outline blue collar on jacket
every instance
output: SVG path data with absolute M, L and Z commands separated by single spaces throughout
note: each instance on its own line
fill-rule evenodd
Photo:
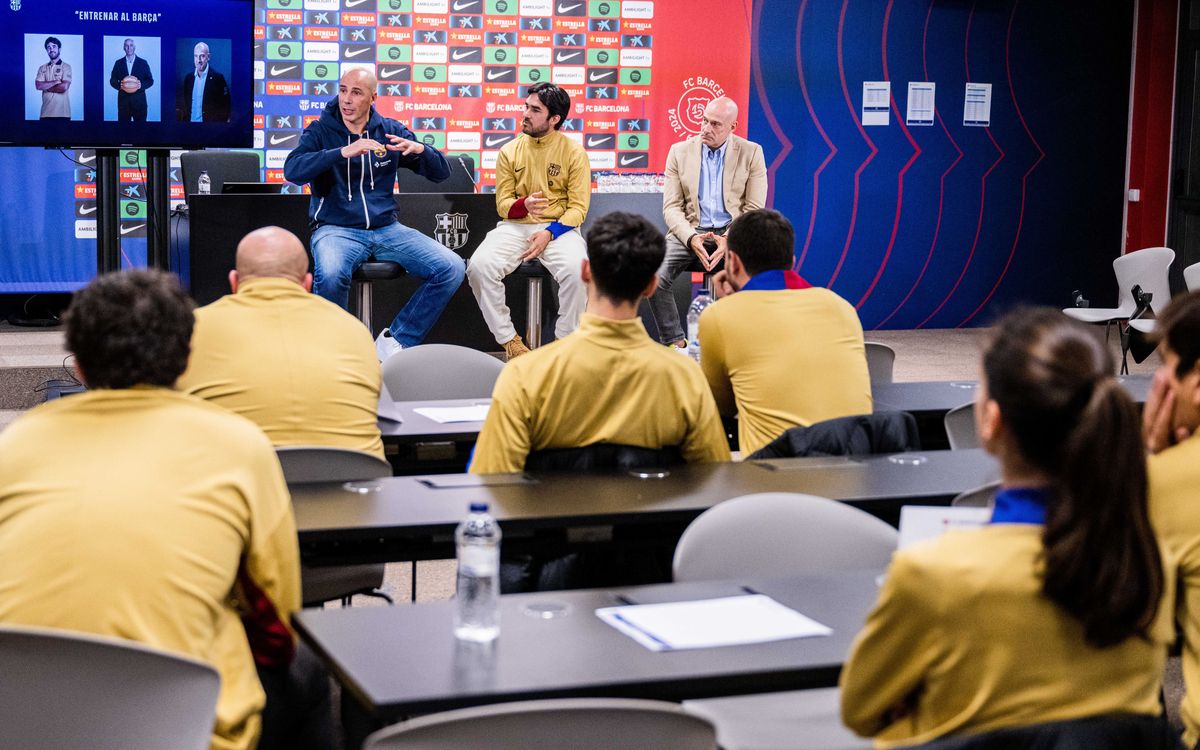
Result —
M 1046 507 L 1052 499 L 1052 493 L 1044 488 L 1025 487 L 1021 488 L 1004 488 L 995 495 L 991 524 L 1045 524 Z
M 758 273 L 749 279 L 742 287 L 742 291 L 771 291 L 789 289 L 801 289 L 812 288 L 810 284 L 792 270 L 771 270 Z

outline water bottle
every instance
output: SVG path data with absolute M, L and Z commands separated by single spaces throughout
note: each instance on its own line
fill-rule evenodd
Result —
M 499 580 L 501 532 L 496 520 L 489 515 L 487 503 L 471 503 L 469 516 L 458 526 L 455 534 L 458 566 L 456 593 L 457 605 L 454 628 L 455 638 L 476 642 L 489 642 L 499 635 Z
M 700 362 L 699 325 L 700 314 L 713 302 L 706 292 L 701 292 L 692 300 L 687 313 L 687 343 L 688 355 L 695 361 Z
M 211 179 L 207 171 L 202 171 L 198 180 L 198 193 L 202 195 L 207 195 L 211 194 Z

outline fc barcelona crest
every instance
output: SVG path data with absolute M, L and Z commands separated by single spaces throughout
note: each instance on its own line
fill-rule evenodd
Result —
M 457 250 L 465 245 L 469 236 L 469 231 L 467 223 L 468 215 L 464 213 L 440 213 L 435 216 L 435 239 L 450 250 Z

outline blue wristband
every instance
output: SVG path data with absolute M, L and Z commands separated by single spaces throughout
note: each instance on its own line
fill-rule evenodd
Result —
M 557 221 L 556 221 L 549 224 L 545 229 L 552 234 L 552 239 L 556 239 L 562 235 L 570 231 L 576 227 L 565 225 Z

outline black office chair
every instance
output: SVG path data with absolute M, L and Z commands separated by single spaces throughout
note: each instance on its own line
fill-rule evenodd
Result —
M 851 416 L 822 421 L 807 427 L 793 427 L 748 457 L 752 460 L 814 456 L 851 456 L 901 452 L 920 449 L 920 440 L 915 418 L 907 412 L 876 412 L 871 414 Z
M 474 193 L 476 182 L 474 161 L 470 156 L 450 154 L 446 156 L 451 172 L 447 180 L 440 182 L 433 182 L 411 170 L 403 168 L 398 170 L 397 175 L 398 189 L 400 193 Z
M 220 194 L 225 182 L 256 182 L 262 179 L 259 157 L 256 153 L 248 151 L 228 151 L 202 150 L 185 152 L 180 157 L 185 196 L 197 194 L 199 177 L 202 172 L 207 171 L 211 181 L 211 193 Z
M 916 746 L 912 750 L 1124 750 L 1128 748 L 1143 750 L 1183 750 L 1183 745 L 1164 717 L 1132 715 L 1113 715 L 1047 723 L 1023 727 L 1005 729 L 959 737 L 949 737 Z

